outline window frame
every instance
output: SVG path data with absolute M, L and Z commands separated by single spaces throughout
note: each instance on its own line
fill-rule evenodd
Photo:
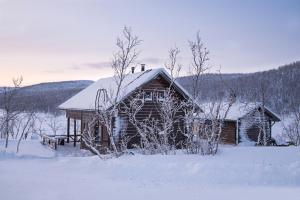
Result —
M 147 90 L 145 90 L 144 93 L 143 97 L 145 102 L 153 102 L 153 91 Z M 146 95 L 146 93 L 150 93 L 151 95 L 151 97 L 147 98 Z
M 157 102 L 163 102 L 165 99 L 165 95 L 166 91 L 164 90 L 159 90 L 157 91 L 156 92 L 156 98 Z M 162 92 L 163 92 L 163 97 L 161 98 L 159 97 L 159 93 Z

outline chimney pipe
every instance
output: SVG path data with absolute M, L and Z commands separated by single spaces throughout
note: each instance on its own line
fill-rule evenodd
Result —
M 145 64 L 141 64 L 141 70 L 142 72 L 145 71 Z
M 135 69 L 135 67 L 131 67 L 131 69 L 132 75 L 134 73 Z

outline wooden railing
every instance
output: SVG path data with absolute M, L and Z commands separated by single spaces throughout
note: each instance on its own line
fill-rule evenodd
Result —
M 81 135 L 69 135 L 69 141 L 67 135 L 48 135 L 44 134 L 40 137 L 42 137 L 42 141 L 41 141 L 43 145 L 47 145 L 51 148 L 55 150 L 57 149 L 58 145 L 63 145 L 67 142 L 73 142 L 75 147 L 76 143 L 81 141 Z
M 81 140 L 81 135 L 69 135 L 70 139 L 69 141 L 72 142 L 77 141 L 75 142 L 80 142 Z

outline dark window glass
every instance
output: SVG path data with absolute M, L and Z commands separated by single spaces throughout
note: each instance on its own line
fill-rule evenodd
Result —
M 147 101 L 152 101 L 153 100 L 152 96 L 152 92 L 150 91 L 145 91 L 144 96 L 144 100 Z
M 157 100 L 160 101 L 164 101 L 165 96 L 165 92 L 163 91 L 158 91 L 157 94 Z

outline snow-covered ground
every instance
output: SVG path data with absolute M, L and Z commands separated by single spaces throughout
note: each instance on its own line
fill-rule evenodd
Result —
M 86 156 L 87 152 L 69 146 L 65 147 L 60 146 L 58 151 L 51 150 L 41 144 L 36 140 L 23 141 L 20 153 L 14 154 L 15 142 L 11 141 L 9 150 L 3 151 L 3 141 L 0 141 L 0 199 L 7 200 L 41 200 L 48 200 L 60 199 L 64 200 L 101 199 L 210 199 L 281 199 L 298 199 L 300 192 L 300 147 L 242 147 L 222 146 L 218 154 L 214 156 L 187 155 L 182 153 L 167 156 L 157 155 L 150 156 L 140 155 L 128 155 L 105 161 L 100 160 L 95 156 Z

